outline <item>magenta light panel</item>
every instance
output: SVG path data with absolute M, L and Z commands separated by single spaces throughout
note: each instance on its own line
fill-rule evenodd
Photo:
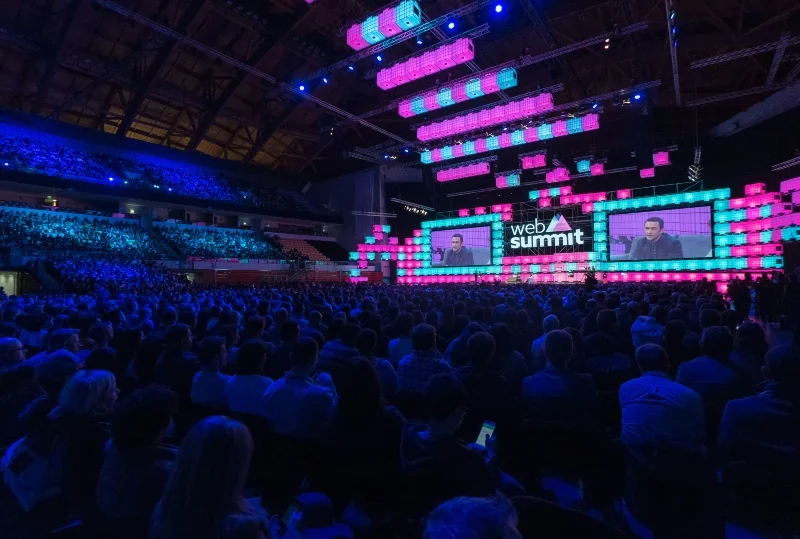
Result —
M 766 193 L 766 184 L 762 183 L 755 183 L 751 184 L 745 185 L 744 190 L 746 196 L 760 195 L 761 194 Z
M 473 155 L 495 150 L 512 145 L 518 145 L 553 138 L 552 129 L 552 124 L 545 123 L 538 126 L 534 126 L 498 136 L 493 136 L 471 140 L 459 145 L 445 146 L 422 152 L 420 158 L 422 164 L 427 164 L 452 159 L 461 155 Z M 596 113 L 575 120 L 581 120 L 582 124 L 591 126 L 589 130 L 600 128 Z M 587 117 L 593 117 L 587 122 Z M 578 133 L 583 131 L 574 131 Z
M 595 163 L 590 166 L 590 172 L 591 176 L 597 176 L 604 175 L 605 173 L 604 167 L 604 163 Z
M 791 193 L 789 192 L 800 190 L 800 177 L 799 177 L 788 180 L 780 182 L 780 191 L 783 193 Z
M 662 151 L 653 153 L 653 163 L 655 167 L 662 166 L 670 165 L 669 152 L 665 151 Z
M 571 178 L 570 177 L 569 170 L 564 167 L 558 167 L 546 173 L 545 178 L 547 183 L 555 183 L 567 181 Z
M 357 51 L 413 28 L 420 25 L 422 21 L 422 13 L 416 0 L 405 0 L 396 6 L 385 9 L 378 14 L 369 17 L 363 21 L 349 27 L 346 34 L 346 41 L 349 46 Z
M 421 126 L 417 130 L 417 138 L 422 141 L 427 141 L 472 131 L 476 129 L 493 126 L 539 114 L 546 113 L 554 108 L 552 93 L 544 93 L 533 97 L 530 97 L 485 109 L 439 122 Z M 553 125 L 553 136 L 567 135 L 566 122 L 556 121 Z M 559 135 L 555 134 L 558 129 Z M 581 124 L 581 131 L 584 130 Z M 563 133 L 560 131 L 563 126 Z
M 546 154 L 536 154 L 538 155 L 527 156 L 521 157 L 521 165 L 522 169 L 531 169 L 545 167 L 547 163 L 546 158 Z
M 441 170 L 436 173 L 438 182 L 443 182 L 455 180 L 488 174 L 490 171 L 490 166 L 488 162 L 482 162 L 449 169 Z
M 655 175 L 655 169 L 653 168 L 647 168 L 645 169 L 641 169 L 639 170 L 640 176 L 640 178 L 653 178 Z
M 381 89 L 386 90 L 400 86 L 417 79 L 446 70 L 456 65 L 465 63 L 475 58 L 474 45 L 471 39 L 461 38 L 452 43 L 443 45 L 431 51 L 384 69 L 379 70 L 377 74 L 377 84 Z M 443 107 L 439 103 L 438 92 L 432 91 L 432 99 L 424 101 L 424 107 L 429 111 Z

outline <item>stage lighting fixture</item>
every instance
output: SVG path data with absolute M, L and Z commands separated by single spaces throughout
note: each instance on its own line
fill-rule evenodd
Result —
M 594 102 L 593 104 L 592 102 L 591 108 L 592 110 L 596 110 L 599 106 L 600 105 L 596 102 Z
M 453 22 L 449 22 L 447 26 L 447 27 L 449 30 L 453 30 L 455 27 L 455 23 Z
M 305 91 L 305 85 L 301 84 L 298 87 L 299 90 L 301 91 Z
M 604 49 L 607 50 L 610 48 L 611 42 L 610 38 L 606 38 L 604 44 Z
M 634 100 L 640 100 L 642 96 L 640 96 L 642 95 L 638 93 L 634 95 Z
M 348 65 L 347 68 L 351 72 L 355 70 L 355 67 L 352 65 Z
M 671 9 L 669 15 L 670 20 L 674 20 L 676 14 L 674 9 Z
M 418 37 L 416 42 L 417 42 L 418 45 L 423 45 L 423 39 L 420 37 Z
M 404 151 L 404 153 L 410 153 L 410 149 L 409 148 L 405 148 Z
M 109 177 L 108 180 L 108 181 L 113 182 L 114 180 L 114 178 L 113 177 Z
M 127 179 L 126 181 L 125 179 L 124 184 L 126 184 L 127 186 L 128 182 Z
M 322 81 L 324 84 L 328 84 L 328 82 L 329 82 L 327 77 L 323 77 L 322 80 Z
M 494 9 L 496 13 L 500 14 L 503 10 L 503 8 L 502 4 L 497 4 Z
M 9 166 L 9 163 L 8 162 L 4 162 L 4 166 Z
M 381 55 L 377 55 L 376 59 L 378 62 L 382 62 L 382 60 L 383 60 Z
M 168 191 L 171 192 L 172 190 L 171 186 L 169 189 L 168 187 Z
M 389 154 L 384 154 L 384 159 L 388 159 L 389 158 Z

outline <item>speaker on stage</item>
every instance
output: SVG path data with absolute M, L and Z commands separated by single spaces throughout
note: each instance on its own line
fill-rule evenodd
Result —
M 389 260 L 389 284 L 393 285 L 397 284 L 397 260 Z

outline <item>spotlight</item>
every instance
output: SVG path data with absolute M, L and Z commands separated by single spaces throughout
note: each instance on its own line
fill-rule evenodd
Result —
M 301 84 L 298 87 L 299 90 L 301 91 L 305 91 L 305 85 Z
M 378 62 L 382 62 L 382 60 L 383 60 L 381 55 L 377 55 L 376 59 Z
M 171 192 L 172 190 L 171 186 L 169 189 L 168 187 L 168 191 Z
M 676 14 L 674 9 L 671 9 L 669 15 L 670 20 L 674 20 Z
M 114 178 L 113 177 L 109 177 L 108 180 L 108 181 L 113 182 L 114 180 Z
M 154 188 L 158 189 L 161 187 L 158 185 L 154 185 Z
M 417 39 L 416 43 L 419 45 L 423 45 L 423 39 L 421 37 L 417 37 Z
M 4 166 L 9 166 L 9 163 L 8 162 L 4 162 Z
M 409 148 L 405 148 L 404 151 L 404 153 L 410 153 L 410 149 Z
M 348 65 L 347 68 L 351 72 L 355 70 L 355 67 L 352 65 Z
M 129 212 L 130 214 L 134 214 L 134 210 L 132 209 L 130 209 Z
M 591 108 L 592 110 L 596 110 L 599 106 L 600 105 L 596 102 L 594 102 L 593 104 L 592 102 Z
M 497 4 L 494 9 L 496 13 L 500 14 L 503 10 L 503 8 L 502 4 Z
M 126 181 L 125 179 L 124 184 L 126 184 L 127 186 L 128 182 L 127 179 Z
M 388 159 L 389 158 L 389 154 L 384 154 L 384 159 Z
M 449 22 L 447 26 L 447 27 L 449 30 L 453 30 L 455 27 L 455 23 L 453 22 Z
M 329 81 L 328 81 L 327 77 L 323 77 L 322 80 L 322 81 L 324 84 L 328 84 Z
M 635 101 L 636 99 L 637 101 L 641 99 L 641 94 L 638 93 L 633 96 Z

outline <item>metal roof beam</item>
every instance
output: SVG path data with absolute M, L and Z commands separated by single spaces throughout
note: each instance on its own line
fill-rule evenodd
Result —
M 135 89 L 133 98 L 128 105 L 123 119 L 116 133 L 119 136 L 124 137 L 134 120 L 149 91 L 157 77 L 159 72 L 180 41 L 167 37 L 167 41 L 160 49 L 148 67 L 143 79 Z M 182 14 L 175 28 L 177 32 L 183 34 L 199 12 L 206 0 L 193 0 Z

